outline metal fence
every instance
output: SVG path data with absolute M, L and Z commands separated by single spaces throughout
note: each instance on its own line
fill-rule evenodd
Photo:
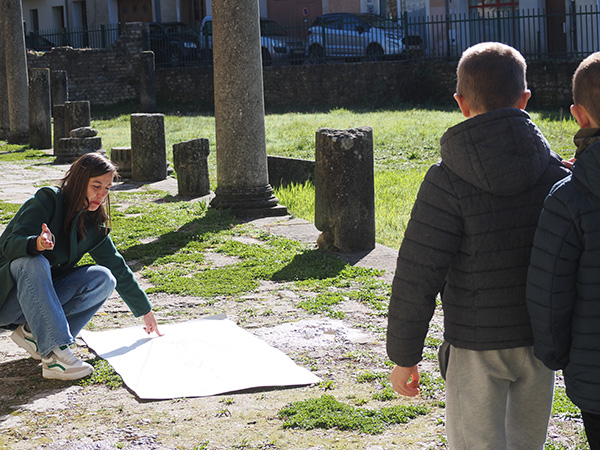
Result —
M 54 47 L 65 46 L 70 46 L 74 48 L 107 48 L 113 44 L 118 38 L 120 34 L 120 24 L 111 24 L 109 25 L 98 25 L 86 27 L 77 27 L 69 29 L 64 28 L 62 29 L 33 31 L 26 34 L 25 39 L 27 48 L 32 50 L 43 51 L 47 51 Z
M 467 47 L 483 41 L 499 41 L 515 47 L 528 59 L 559 59 L 582 58 L 600 49 L 600 16 L 597 6 L 570 9 L 560 12 L 542 10 L 503 10 L 481 14 L 474 8 L 470 13 L 442 16 L 411 17 L 406 14 L 385 31 L 378 32 L 372 27 L 344 27 L 300 25 L 283 25 L 271 36 L 266 36 L 267 32 L 262 23 L 263 64 L 287 64 L 322 63 L 337 60 L 379 60 L 415 57 L 419 58 L 456 60 Z M 212 34 L 208 35 L 206 30 L 184 27 L 167 28 L 151 29 L 145 37 L 145 48 L 155 51 L 157 67 L 202 64 L 212 64 Z M 37 50 L 48 50 L 52 47 L 67 45 L 77 48 L 107 48 L 118 38 L 120 26 L 116 24 L 68 30 L 43 31 L 27 34 L 26 39 L 28 47 Z
M 575 8 L 562 12 L 554 12 L 543 10 L 530 10 L 498 11 L 482 15 L 454 15 L 423 18 L 404 18 L 403 22 L 408 34 L 418 34 L 425 40 L 425 57 L 455 59 L 459 58 L 463 50 L 474 44 L 485 41 L 499 41 L 517 48 L 527 59 L 560 59 L 581 58 L 600 50 L 600 15 L 596 6 Z

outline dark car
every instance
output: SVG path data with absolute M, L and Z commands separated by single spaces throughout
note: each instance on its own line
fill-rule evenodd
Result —
M 326 58 L 343 58 L 347 59 L 358 58 L 369 60 L 380 60 L 386 58 L 405 56 L 415 51 L 415 46 L 422 47 L 422 40 L 420 36 L 406 36 L 402 28 L 398 23 L 374 14 L 333 13 L 317 17 L 308 31 L 307 53 L 310 62 L 315 63 L 321 62 Z
M 200 61 L 200 46 L 199 35 L 195 31 L 184 24 L 179 22 L 171 23 L 149 23 L 149 47 L 155 54 L 156 66 L 178 66 Z
M 304 62 L 305 50 L 305 44 L 302 39 L 289 36 L 286 30 L 278 23 L 270 19 L 262 18 L 260 20 L 261 48 L 263 65 L 270 65 L 275 61 L 286 61 L 292 64 L 301 64 Z M 201 46 L 205 58 L 212 59 L 212 16 L 206 16 L 201 25 Z

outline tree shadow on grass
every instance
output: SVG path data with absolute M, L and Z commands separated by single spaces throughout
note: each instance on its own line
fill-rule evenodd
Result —
M 195 219 L 181 226 L 176 230 L 163 234 L 150 243 L 134 245 L 120 252 L 126 261 L 134 260 L 138 261 L 143 265 L 150 265 L 154 262 L 162 257 L 176 253 L 183 248 L 190 242 L 198 239 L 198 236 L 207 234 L 215 234 L 221 231 L 231 228 L 232 224 L 238 224 L 237 219 L 228 211 L 217 210 L 209 208 L 203 217 Z

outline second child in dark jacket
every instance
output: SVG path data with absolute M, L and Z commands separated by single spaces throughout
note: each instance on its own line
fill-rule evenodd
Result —
M 586 432 L 591 449 L 600 449 L 600 53 L 596 53 L 583 60 L 573 78 L 574 105 L 570 109 L 581 127 L 574 140 L 578 147 L 572 175 L 556 184 L 545 201 L 535 238 L 528 278 L 527 298 L 535 340 L 535 355 L 553 370 L 563 369 L 567 395 L 581 410 Z
M 533 356 L 533 338 L 525 298 L 526 277 L 533 237 L 544 199 L 554 183 L 569 173 L 524 109 L 530 96 L 525 80 L 525 61 L 515 49 L 498 43 L 483 43 L 466 50 L 459 64 L 456 100 L 467 120 L 447 130 L 441 140 L 441 161 L 429 169 L 419 190 L 398 256 L 389 309 L 387 340 L 388 355 L 396 365 L 391 375 L 392 385 L 401 394 L 411 396 L 418 394 L 418 364 L 421 360 L 424 343 L 436 304 L 436 297 L 440 292 L 444 316 L 444 338 L 450 350 L 446 374 L 446 429 L 450 449 L 541 449 L 544 444 L 551 407 L 554 374 Z

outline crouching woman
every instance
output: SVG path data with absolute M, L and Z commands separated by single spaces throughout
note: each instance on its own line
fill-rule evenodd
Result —
M 57 187 L 43 187 L 22 205 L 0 237 L 0 327 L 14 329 L 10 337 L 35 359 L 42 361 L 42 377 L 52 379 L 75 380 L 93 373 L 93 366 L 73 356 L 69 346 L 75 342 L 75 337 L 116 289 L 136 318 L 142 315 L 146 332 L 160 335 L 150 301 L 109 236 L 110 212 L 109 192 L 116 174 L 116 167 L 100 153 L 87 153 L 73 163 Z M 97 265 L 76 266 L 85 253 L 90 253 Z

